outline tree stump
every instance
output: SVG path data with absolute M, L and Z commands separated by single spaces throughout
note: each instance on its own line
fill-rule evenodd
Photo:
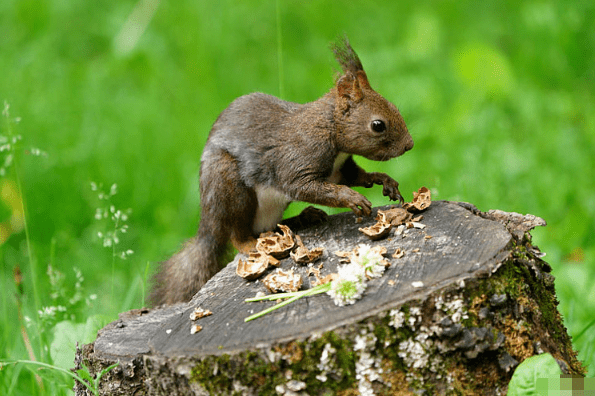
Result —
M 333 252 L 352 250 L 361 243 L 387 247 L 390 266 L 382 277 L 370 280 L 362 299 L 349 306 L 336 306 L 327 294 L 304 298 L 246 324 L 246 317 L 276 303 L 243 301 L 265 290 L 261 281 L 246 281 L 235 274 L 239 255 L 199 291 L 189 303 L 149 310 L 145 309 L 127 312 L 98 332 L 96 341 L 77 350 L 76 369 L 84 363 L 94 375 L 117 361 L 120 365 L 103 376 L 100 382 L 100 394 L 131 395 L 283 394 L 287 395 L 360 394 L 468 394 L 504 395 L 514 368 L 528 357 L 548 351 L 556 358 L 564 373 L 584 374 L 558 312 L 550 266 L 540 258 L 544 255 L 531 242 L 530 229 L 546 223 L 538 217 L 498 211 L 480 212 L 471 204 L 436 201 L 423 214 L 424 229 L 412 228 L 402 235 L 390 234 L 387 238 L 372 242 L 357 229 L 375 223 L 371 217 L 358 224 L 352 213 L 331 216 L 324 223 L 297 232 L 308 248 L 324 247 L 322 275 L 335 272 L 340 259 Z M 199 333 L 191 334 L 190 314 L 196 306 L 211 310 L 214 314 L 196 321 L 203 327 Z M 307 275 L 307 267 L 297 265 L 289 258 L 281 261 L 281 268 L 293 268 L 302 274 L 305 289 L 315 278 Z M 78 382 L 74 387 L 77 395 L 91 394 Z M 400 258 L 391 257 L 398 247 L 406 253 Z

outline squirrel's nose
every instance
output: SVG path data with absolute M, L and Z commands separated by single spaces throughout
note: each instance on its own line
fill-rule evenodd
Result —
M 405 151 L 407 151 L 411 150 L 414 146 L 414 142 L 411 136 L 408 136 L 408 138 L 405 142 Z

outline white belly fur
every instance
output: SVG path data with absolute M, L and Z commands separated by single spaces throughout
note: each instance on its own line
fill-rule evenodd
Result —
M 349 156 L 351 155 L 343 152 L 339 153 L 335 160 L 333 167 L 333 171 L 331 175 L 327 180 L 327 181 L 331 183 L 336 184 L 341 180 L 341 175 L 340 170 Z
M 253 225 L 253 231 L 257 234 L 274 229 L 278 223 L 282 220 L 283 214 L 288 205 L 291 201 L 284 193 L 272 187 L 264 186 L 256 186 L 255 190 L 257 197 L 258 205 Z

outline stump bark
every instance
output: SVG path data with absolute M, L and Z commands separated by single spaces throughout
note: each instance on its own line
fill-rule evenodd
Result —
M 334 394 L 425 394 L 505 394 L 514 368 L 527 357 L 546 352 L 555 356 L 564 374 L 585 374 L 556 308 L 557 303 L 550 266 L 540 258 L 544 255 L 531 242 L 530 229 L 546 224 L 538 217 L 498 211 L 480 212 L 471 204 L 436 201 L 423 214 L 424 229 L 412 228 L 402 235 L 390 234 L 387 238 L 372 242 L 357 229 L 375 223 L 371 217 L 357 225 L 353 213 L 331 216 L 324 223 L 298 232 L 307 248 L 324 247 L 322 275 L 335 272 L 340 259 L 333 252 L 350 250 L 362 243 L 387 247 L 390 266 L 382 277 L 370 280 L 362 299 L 353 305 L 339 307 L 325 294 L 301 299 L 254 321 L 244 323 L 246 317 L 276 303 L 272 302 L 247 303 L 243 300 L 266 290 L 260 281 L 245 281 L 234 273 L 239 255 L 199 291 L 189 303 L 166 307 L 128 311 L 98 332 L 96 341 L 77 350 L 76 369 L 84 363 L 94 375 L 117 361 L 120 365 L 103 376 L 100 382 L 100 394 L 119 395 L 296 394 L 311 395 Z M 211 310 L 213 315 L 197 320 L 203 330 L 192 335 L 190 314 L 196 306 Z M 305 289 L 316 279 L 307 275 L 307 267 L 297 265 L 289 258 L 281 261 L 281 268 L 293 268 L 302 274 Z M 91 394 L 78 382 L 74 387 L 77 395 Z M 391 257 L 398 247 L 406 253 L 400 258 Z

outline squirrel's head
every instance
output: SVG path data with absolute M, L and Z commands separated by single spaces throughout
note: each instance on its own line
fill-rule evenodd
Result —
M 343 69 L 343 73 L 337 81 L 333 93 L 335 97 L 335 120 L 338 129 L 340 150 L 347 153 L 360 155 L 373 160 L 384 161 L 401 155 L 413 147 L 413 140 L 399 111 L 395 106 L 371 88 L 360 60 L 346 38 L 331 46 L 337 60 Z

